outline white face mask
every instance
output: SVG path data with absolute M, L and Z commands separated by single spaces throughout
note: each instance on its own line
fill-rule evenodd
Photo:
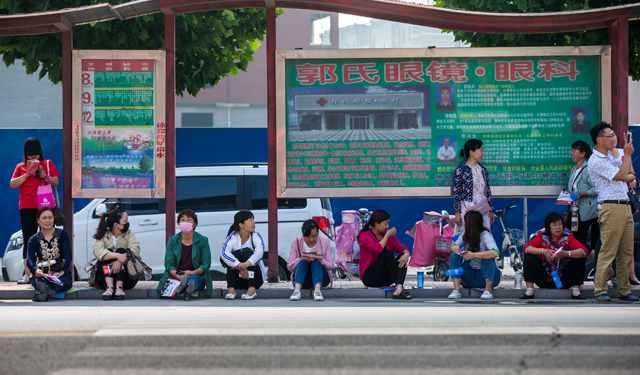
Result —
M 191 233 L 193 230 L 193 224 L 188 222 L 183 222 L 179 224 L 179 229 L 180 229 L 182 233 L 187 234 Z

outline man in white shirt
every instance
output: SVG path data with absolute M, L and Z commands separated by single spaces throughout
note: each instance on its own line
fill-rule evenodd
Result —
M 456 160 L 456 152 L 454 148 L 450 146 L 450 140 L 449 138 L 445 138 L 443 144 L 444 142 L 443 147 L 439 148 L 437 156 L 439 162 L 455 162 Z
M 594 285 L 595 289 L 594 293 L 597 301 L 606 302 L 611 300 L 608 294 L 607 280 L 610 276 L 610 269 L 614 260 L 616 261 L 618 298 L 627 301 L 638 301 L 640 298 L 631 293 L 629 278 L 630 263 L 633 255 L 634 239 L 634 225 L 626 184 L 636 180 L 631 174 L 631 156 L 634 151 L 630 135 L 628 141 L 625 137 L 624 154 L 624 161 L 620 161 L 613 157 L 610 151 L 616 147 L 616 135 L 611 126 L 604 121 L 592 128 L 590 132 L 595 147 L 588 163 L 588 170 L 598 197 L 600 208 L 598 218 L 601 228 L 601 249 L 598 255 Z

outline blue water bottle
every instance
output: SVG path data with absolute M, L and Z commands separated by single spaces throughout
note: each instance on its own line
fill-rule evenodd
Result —
M 552 271 L 551 274 L 552 277 L 557 289 L 562 289 L 563 286 L 561 282 L 560 277 L 557 270 L 556 271 Z
M 574 201 L 578 200 L 578 193 L 576 192 L 574 192 L 570 194 L 570 197 L 572 201 Z
M 450 277 L 453 276 L 458 276 L 463 274 L 464 272 L 463 268 L 462 267 L 458 267 L 460 268 L 446 270 L 446 275 Z
M 424 288 L 424 273 L 423 271 L 419 271 L 418 273 L 417 271 L 417 287 L 420 288 Z

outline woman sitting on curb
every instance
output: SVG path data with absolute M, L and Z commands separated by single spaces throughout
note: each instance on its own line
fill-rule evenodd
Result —
M 128 215 L 124 210 L 118 209 L 114 209 L 107 213 L 103 213 L 100 218 L 97 230 L 93 237 L 96 241 L 93 248 L 93 253 L 97 261 L 95 264 L 95 283 L 98 288 L 106 290 L 102 295 L 104 300 L 112 300 L 114 297 L 114 280 L 115 282 L 115 298 L 118 300 L 125 300 L 125 290 L 129 290 L 134 288 L 138 281 L 129 277 L 125 266 L 128 261 L 126 250 L 130 249 L 133 254 L 140 257 L 140 247 L 135 235 L 129 230 Z M 110 267 L 109 271 L 105 273 L 105 267 Z
M 359 269 L 360 277 L 364 285 L 370 287 L 380 287 L 395 284 L 396 289 L 393 295 L 393 299 L 411 299 L 411 295 L 404 287 L 409 257 L 409 249 L 398 241 L 395 236 L 396 232 L 395 228 L 388 229 L 391 216 L 386 211 L 376 210 L 371 214 L 369 223 L 365 224 L 358 236 L 358 240 L 360 248 L 360 260 Z
M 499 284 L 501 275 L 495 260 L 499 254 L 495 241 L 489 230 L 484 225 L 485 221 L 482 214 L 476 211 L 468 211 L 464 216 L 464 232 L 450 248 L 450 266 L 452 270 L 462 267 L 463 271 L 462 275 L 452 275 L 454 289 L 448 298 L 453 299 L 461 299 L 460 286 L 461 279 L 466 287 L 473 288 L 485 288 L 481 299 L 493 299 L 492 290 Z
M 72 286 L 72 276 L 70 270 L 72 258 L 72 253 L 69 235 L 66 231 L 54 227 L 54 213 L 52 208 L 45 206 L 36 211 L 36 218 L 40 231 L 31 237 L 28 242 L 27 265 L 31 273 L 35 275 L 32 284 L 38 293 L 33 296 L 33 302 L 42 302 L 47 301 L 57 293 L 69 290 Z M 49 280 L 47 274 L 57 277 L 61 284 Z
M 193 293 L 205 289 L 207 298 L 212 295 L 212 279 L 209 271 L 211 264 L 211 252 L 207 237 L 195 231 L 198 223 L 197 215 L 190 208 L 179 212 L 177 220 L 180 232 L 170 238 L 167 244 L 165 256 L 165 272 L 157 287 L 158 296 L 162 295 L 162 290 L 169 277 L 181 281 L 176 294 L 183 296 L 184 300 L 189 300 Z
M 319 301 L 324 300 L 321 290 L 332 282 L 332 269 L 334 265 L 330 246 L 330 242 L 327 238 L 319 237 L 319 225 L 314 219 L 307 219 L 302 226 L 302 236 L 295 239 L 292 243 L 287 267 L 292 273 L 292 280 L 295 289 L 290 298 L 291 301 L 296 301 L 301 299 L 301 289 L 310 289 L 313 285 L 314 289 L 314 300 Z
M 572 298 L 580 300 L 586 299 L 580 293 L 580 286 L 582 285 L 586 266 L 585 258 L 588 254 L 588 250 L 581 242 L 574 238 L 572 233 L 564 230 L 564 225 L 561 214 L 553 211 L 545 217 L 545 230 L 538 232 L 535 238 L 524 246 L 524 278 L 527 289 L 525 294 L 521 295 L 519 299 L 534 299 L 534 283 L 541 288 L 557 288 L 551 275 L 553 271 L 558 271 L 563 289 L 572 287 Z
M 264 243 L 262 238 L 259 233 L 255 232 L 255 225 L 254 216 L 251 211 L 246 210 L 242 210 L 234 215 L 234 221 L 229 230 L 228 235 L 224 242 L 221 259 L 228 268 L 227 273 L 227 282 L 228 292 L 225 297 L 227 299 L 235 299 L 236 295 L 235 288 L 247 289 L 247 293 L 242 295 L 241 298 L 247 300 L 253 299 L 257 296 L 256 289 L 260 288 L 264 282 L 267 274 L 262 261 L 264 253 Z

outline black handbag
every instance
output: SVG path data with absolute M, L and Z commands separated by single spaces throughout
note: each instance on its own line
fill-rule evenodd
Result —
M 629 189 L 628 196 L 630 201 L 631 207 L 633 212 L 640 210 L 640 197 L 638 193 L 638 189 L 640 189 L 640 182 L 636 176 L 636 189 L 632 189 L 629 185 Z

